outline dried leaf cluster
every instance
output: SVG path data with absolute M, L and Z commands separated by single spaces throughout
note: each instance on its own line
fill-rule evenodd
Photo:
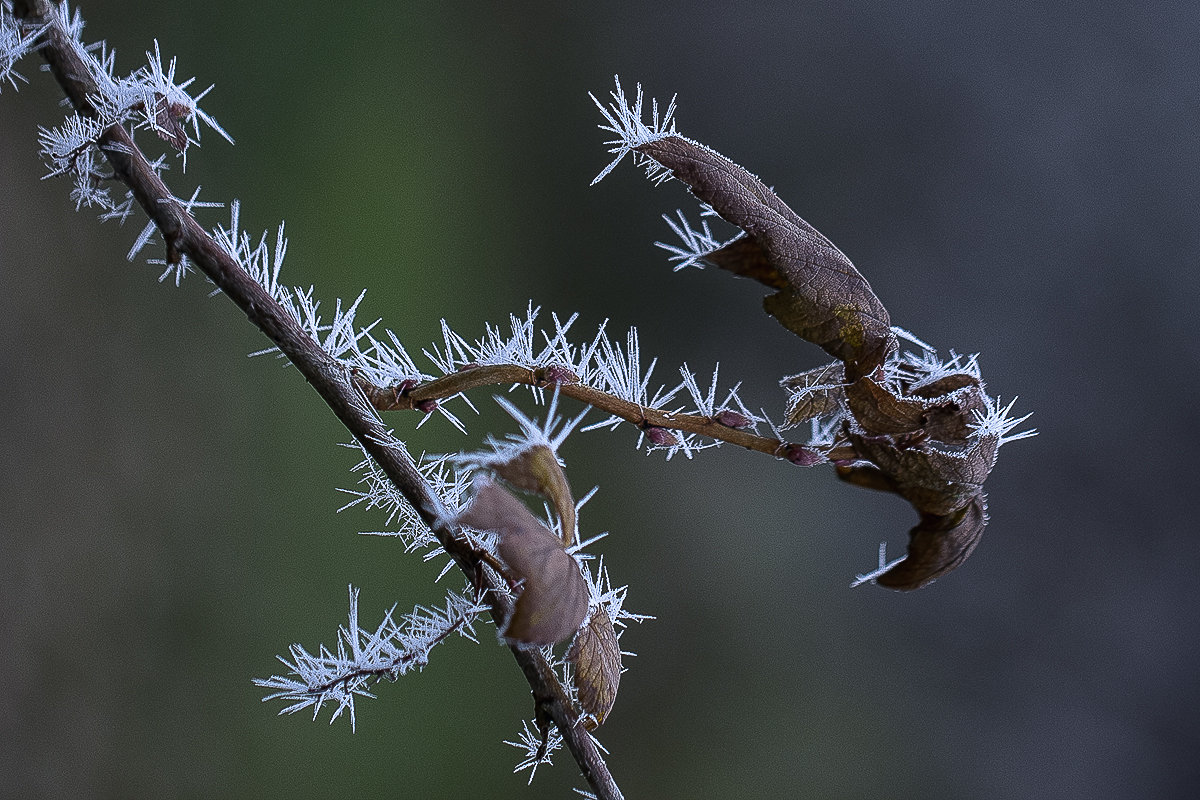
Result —
M 743 231 L 727 242 L 706 247 L 708 232 L 697 245 L 694 232 L 671 225 L 691 239 L 689 252 L 671 248 L 695 264 L 706 263 L 755 280 L 776 291 L 763 299 L 764 310 L 788 330 L 817 345 L 837 361 L 782 380 L 790 395 L 785 418 L 789 427 L 825 419 L 824 457 L 835 463 L 839 477 L 854 484 L 896 493 L 912 504 L 921 519 L 911 531 L 907 558 L 872 576 L 880 585 L 903 590 L 919 588 L 959 566 L 975 548 L 986 524 L 986 500 L 982 487 L 1008 431 L 1022 420 L 1008 420 L 1007 411 L 986 395 L 975 359 L 929 360 L 933 350 L 922 344 L 923 354 L 900 353 L 901 333 L 865 278 L 836 246 L 799 216 L 757 177 L 712 149 L 677 134 L 666 119 L 630 142 L 628 120 L 618 120 L 630 150 L 654 175 L 681 180 L 710 212 Z M 618 86 L 613 110 L 604 110 L 611 123 L 618 107 L 628 108 Z

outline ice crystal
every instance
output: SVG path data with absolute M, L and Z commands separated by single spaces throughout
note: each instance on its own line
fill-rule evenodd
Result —
M 702 220 L 699 229 L 693 228 L 688 221 L 682 210 L 676 210 L 678 222 L 667 215 L 663 215 L 663 219 L 681 241 L 682 246 L 655 241 L 655 245 L 671 254 L 668 260 L 675 262 L 674 271 L 679 271 L 688 267 L 702 268 L 707 265 L 705 260 L 708 255 L 730 243 L 742 235 L 723 241 L 716 238 L 706 220 Z
M 15 91 L 19 89 L 17 81 L 27 82 L 26 78 L 14 69 L 16 62 L 36 48 L 38 38 L 44 31 L 46 26 L 31 28 L 24 26 L 10 14 L 10 9 L 0 5 L 0 87 L 7 81 Z
M 979 436 L 993 436 L 997 438 L 997 446 L 1038 435 L 1036 428 L 1009 435 L 1010 431 L 1028 419 L 1033 413 L 1014 418 L 1010 415 L 1017 398 L 1002 406 L 999 397 L 995 398 L 985 398 L 986 410 L 975 411 L 972 432 Z
M 593 185 L 609 174 L 626 155 L 634 153 L 635 163 L 646 168 L 647 176 L 656 181 L 663 181 L 670 177 L 657 163 L 636 153 L 634 148 L 657 140 L 676 135 L 674 115 L 675 109 L 674 97 L 660 116 L 657 100 L 651 99 L 651 117 L 648 123 L 643 121 L 643 93 L 641 83 L 637 85 L 635 100 L 631 105 L 625 95 L 618 76 L 614 76 L 615 89 L 609 93 L 613 100 L 607 106 L 589 92 L 590 97 L 600 110 L 607 123 L 598 126 L 603 130 L 613 133 L 617 138 L 605 142 L 614 158 L 592 181 Z
M 347 711 L 353 730 L 356 726 L 355 703 L 356 697 L 373 697 L 369 687 L 383 679 L 395 680 L 407 672 L 424 667 L 433 648 L 454 633 L 476 642 L 473 623 L 486 608 L 462 594 L 450 593 L 443 608 L 415 607 L 413 611 L 396 619 L 392 607 L 373 631 L 359 626 L 358 590 L 350 586 L 350 607 L 347 624 L 339 628 L 337 644 L 332 650 L 322 645 L 314 654 L 297 643 L 289 649 L 289 658 L 279 657 L 289 671 L 286 675 L 254 680 L 255 685 L 272 691 L 263 700 L 282 700 L 288 703 L 279 714 L 292 714 L 312 707 L 314 720 L 326 704 L 334 706 L 330 723 Z

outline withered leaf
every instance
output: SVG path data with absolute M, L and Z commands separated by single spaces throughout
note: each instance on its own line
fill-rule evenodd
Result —
M 499 535 L 499 557 L 522 584 L 513 612 L 501 633 L 507 639 L 535 646 L 551 645 L 569 638 L 577 631 L 587 615 L 589 595 L 588 586 L 575 559 L 567 552 L 561 539 L 542 523 L 515 497 L 495 483 L 487 482 L 478 487 L 470 504 L 456 521 L 477 530 L 492 531 Z
M 617 695 L 621 671 L 621 656 L 614 625 L 604 608 L 597 607 L 584 627 L 580 629 L 567 654 L 567 660 L 575 665 L 573 680 L 581 707 L 594 718 L 594 723 L 585 725 L 589 731 L 603 723 L 614 703 Z
M 852 433 L 849 438 L 859 454 L 873 463 L 895 483 L 895 491 L 905 498 L 921 513 L 941 515 L 953 514 L 965 506 L 980 490 L 995 461 L 995 440 L 985 437 L 974 440 L 971 446 L 948 445 L 930 441 L 915 447 L 898 448 L 888 436 L 864 436 Z
M 876 582 L 885 587 L 900 590 L 912 590 L 920 588 L 953 570 L 967 558 L 978 544 L 986 523 L 986 506 L 984 495 L 980 492 L 959 512 L 947 516 L 923 514 L 921 522 L 911 530 L 907 557 L 893 568 L 877 577 Z
M 980 383 L 970 376 L 956 374 L 913 391 L 912 395 L 930 398 L 927 402 L 930 406 L 925 415 L 924 428 L 931 438 L 950 443 L 964 443 L 970 438 L 975 413 L 986 410 L 986 396 Z M 967 378 L 966 382 L 951 380 L 956 378 Z M 936 391 L 944 387 L 947 391 Z
M 972 412 L 985 406 L 985 396 L 977 381 L 969 376 L 963 376 L 967 381 L 950 380 L 961 376 L 953 375 L 936 382 L 944 391 L 924 387 L 909 394 L 898 394 L 869 377 L 861 378 L 845 390 L 848 404 L 856 420 L 867 433 L 875 435 L 908 433 L 922 428 L 931 438 L 945 442 L 963 442 L 969 437 Z
M 861 274 L 841 251 L 788 207 L 761 180 L 727 158 L 702 145 L 675 135 L 644 144 L 635 149 L 667 168 L 723 218 L 742 229 L 747 234 L 704 258 L 720 267 L 757 280 L 778 291 L 764 299 L 764 309 L 788 329 L 845 363 L 847 376 L 853 380 L 878 368 L 895 344 L 888 313 Z
M 906 433 L 914 431 L 921 427 L 927 404 L 918 399 L 899 396 L 869 377 L 863 376 L 846 389 L 846 397 L 852 413 L 864 430 L 873 435 Z
M 550 500 L 560 521 L 563 541 L 568 547 L 574 544 L 576 521 L 575 502 L 564 472 L 553 450 L 545 445 L 536 445 L 522 450 L 510 461 L 493 466 L 493 471 L 507 483 L 520 490 L 535 493 Z
M 779 382 L 790 394 L 785 413 L 784 429 L 793 427 L 810 420 L 836 411 L 844 398 L 844 369 L 841 362 L 833 362 L 796 375 L 786 377 Z
M 739 275 L 753 279 L 771 288 L 785 289 L 789 286 L 783 275 L 773 266 L 762 247 L 744 231 L 742 233 L 705 257 L 704 260 Z

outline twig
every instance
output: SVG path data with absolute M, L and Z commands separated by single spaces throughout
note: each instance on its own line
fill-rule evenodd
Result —
M 433 403 L 475 388 L 492 385 L 525 384 L 536 387 L 557 386 L 560 394 L 578 400 L 645 430 L 655 428 L 697 434 L 766 454 L 804 466 L 810 466 L 827 461 L 826 456 L 816 450 L 797 444 L 761 436 L 736 426 L 748 423 L 742 415 L 731 412 L 720 412 L 712 416 L 681 413 L 640 405 L 583 384 L 568 374 L 568 370 L 555 368 L 529 368 L 514 364 L 474 366 L 424 383 L 408 386 L 380 387 L 358 376 L 357 384 L 377 411 L 411 410 L 430 411 Z

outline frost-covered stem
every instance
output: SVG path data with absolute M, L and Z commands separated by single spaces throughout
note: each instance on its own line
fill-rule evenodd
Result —
M 360 666 L 338 675 L 326 682 L 310 684 L 307 688 L 313 694 L 324 694 L 339 686 L 344 686 L 364 678 L 379 680 L 390 675 L 394 680 L 398 670 L 398 664 L 409 664 L 428 653 L 435 646 L 457 631 L 469 620 L 465 615 L 450 625 L 441 633 L 428 641 L 426 649 L 419 651 L 409 651 L 404 659 L 396 661 L 385 666 L 369 667 Z
M 430 402 L 449 398 L 472 389 L 492 385 L 526 384 L 537 387 L 556 386 L 561 395 L 580 401 L 641 428 L 661 428 L 704 436 L 807 466 L 826 461 L 824 457 L 807 447 L 763 436 L 725 424 L 720 417 L 681 413 L 640 405 L 575 381 L 557 376 L 555 368 L 529 368 L 514 364 L 472 366 L 461 371 L 410 387 L 381 388 L 359 377 L 358 384 L 378 411 L 409 410 L 427 410 Z
M 459 531 L 444 522 L 450 515 L 403 448 L 398 446 L 350 376 L 348 368 L 321 348 L 267 291 L 238 265 L 176 200 L 121 124 L 107 128 L 97 142 L 113 168 L 115 177 L 128 187 L 141 207 L 159 228 L 167 245 L 167 261 L 174 264 L 183 255 L 208 276 L 289 359 L 416 510 L 469 579 L 484 590 L 494 619 L 502 623 L 512 610 L 500 577 L 482 567 L 476 553 Z M 570 701 L 549 664 L 537 649 L 511 648 L 530 685 L 538 710 L 552 719 L 597 797 L 613 799 L 622 797 L 594 741 L 579 724 Z M 71 40 L 56 25 L 48 25 L 40 51 L 70 101 L 82 116 L 96 116 L 89 97 L 100 93 Z M 48 0 L 15 0 L 14 15 L 42 24 L 54 19 Z

